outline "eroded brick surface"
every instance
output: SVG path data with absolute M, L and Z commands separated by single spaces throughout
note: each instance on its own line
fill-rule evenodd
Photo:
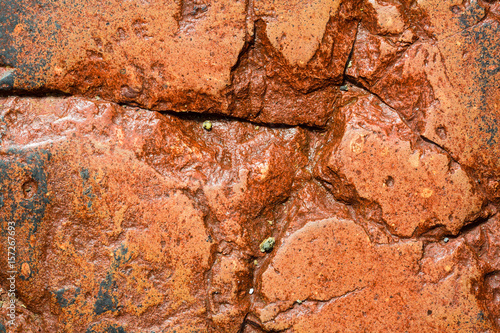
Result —
M 392 233 L 402 236 L 409 237 L 416 233 L 422 233 L 435 226 L 444 226 L 448 232 L 455 234 L 461 229 L 465 222 L 473 220 L 481 210 L 483 198 L 465 171 L 443 151 L 424 141 L 416 135 L 402 122 L 397 113 L 372 95 L 367 95 L 363 92 L 352 92 L 351 96 L 346 96 L 346 105 L 340 110 L 346 119 L 338 119 L 339 132 L 335 131 L 331 133 L 331 146 L 326 145 L 317 168 L 319 177 L 325 180 L 339 199 L 361 201 L 365 199 L 377 202 L 382 212 L 382 216 Z M 334 141 L 341 135 L 340 142 Z
M 500 325 L 500 218 L 500 155 L 497 130 L 500 119 L 500 8 L 497 1 L 373 0 L 255 1 L 100 1 L 0 1 L 0 332 L 246 332 L 498 332 Z M 9 325 L 8 239 L 11 224 L 15 224 L 16 256 L 15 325 Z
M 309 223 L 286 239 L 262 277 L 262 295 L 269 305 L 257 311 L 266 328 L 278 330 L 288 329 L 301 332 L 324 331 L 362 331 L 375 329 L 382 331 L 415 331 L 419 330 L 447 332 L 466 331 L 486 331 L 493 326 L 482 318 L 482 309 L 477 300 L 477 290 L 469 288 L 481 275 L 481 270 L 473 255 L 464 244 L 454 244 L 445 249 L 441 246 L 429 246 L 428 251 L 447 252 L 446 259 L 438 260 L 426 257 L 423 253 L 422 243 L 417 241 L 403 242 L 397 244 L 373 246 L 368 236 L 358 224 L 348 220 L 327 219 Z M 457 302 L 450 303 L 447 297 L 453 298 Z M 450 264 L 459 258 L 460 264 Z

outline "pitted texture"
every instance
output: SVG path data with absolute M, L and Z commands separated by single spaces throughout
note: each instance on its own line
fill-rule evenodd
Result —
M 298 332 L 500 332 L 500 149 L 498 133 L 500 111 L 500 2 L 491 0 L 385 0 L 314 0 L 100 1 L 3 0 L 0 9 L 0 332 L 84 332 L 88 333 L 177 332 Z M 13 222 L 16 232 L 16 325 L 9 325 L 8 231 Z

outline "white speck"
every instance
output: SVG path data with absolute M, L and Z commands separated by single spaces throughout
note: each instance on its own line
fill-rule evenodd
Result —
M 251 296 L 254 292 L 254 290 L 252 287 L 249 291 L 249 293 Z

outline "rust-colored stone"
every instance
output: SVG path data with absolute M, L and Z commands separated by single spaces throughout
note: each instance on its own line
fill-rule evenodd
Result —
M 458 233 L 466 221 L 473 221 L 481 209 L 483 200 L 465 171 L 444 152 L 422 140 L 417 136 L 402 122 L 397 113 L 375 97 L 353 87 L 344 99 L 346 105 L 339 110 L 345 119 L 337 119 L 339 130 L 331 132 L 331 146 L 326 145 L 318 169 L 319 177 L 330 183 L 337 198 L 351 201 L 356 200 L 360 205 L 364 199 L 377 202 L 382 212 L 382 217 L 393 234 L 408 237 L 439 225 L 454 234 Z M 335 140 L 341 136 L 340 141 Z
M 444 246 L 429 246 L 427 251 L 446 252 L 446 259 L 427 258 L 422 251 L 422 243 L 413 241 L 389 245 L 373 246 L 368 236 L 358 224 L 347 220 L 328 219 L 310 223 L 287 238 L 262 277 L 262 295 L 270 304 L 257 311 L 266 329 L 275 330 L 290 329 L 301 332 L 326 331 L 409 331 L 430 330 L 443 332 L 470 331 L 484 331 L 492 328 L 492 322 L 484 319 L 481 305 L 476 301 L 477 291 L 469 286 L 481 279 L 482 272 L 472 253 L 463 244 L 455 243 Z M 451 304 L 447 297 L 457 300 Z M 459 257 L 462 264 L 454 264 Z
M 22 281 L 18 283 L 18 298 L 29 308 L 38 308 L 35 312 L 44 314 L 42 328 L 47 331 L 63 330 L 73 332 L 96 328 L 105 319 L 128 331 L 140 328 L 207 331 L 213 324 L 230 332 L 240 326 L 249 308 L 247 291 L 251 278 L 252 256 L 259 256 L 258 242 L 273 227 L 265 221 L 273 218 L 263 210 L 287 198 L 293 185 L 295 170 L 305 163 L 293 149 L 300 148 L 303 135 L 299 129 L 275 130 L 237 122 L 213 121 L 213 131 L 205 132 L 200 121 L 185 121 L 135 108 L 123 108 L 109 103 L 77 99 L 30 99 L 8 98 L 1 101 L 5 128 L 1 142 L 4 150 L 2 220 L 18 222 L 17 233 Z M 282 158 L 296 155 L 295 164 L 285 165 L 277 163 Z M 115 323 L 115 316 L 132 316 L 135 320 Z M 40 131 L 32 132 L 30 126 L 36 126 Z M 235 252 L 232 260 L 224 256 Z M 211 275 L 210 283 L 204 278 Z
M 331 112 L 336 90 L 329 82 L 340 82 L 354 40 L 357 24 L 350 9 L 356 2 L 344 4 L 339 1 L 320 1 L 309 4 L 282 2 L 275 3 L 256 1 L 253 6 L 243 1 L 189 1 L 171 2 L 167 5 L 159 1 L 133 1 L 126 4 L 115 0 L 90 4 L 84 1 L 72 1 L 65 5 L 48 1 L 36 3 L 30 0 L 7 2 L 3 30 L 9 35 L 1 40 L 0 62 L 9 66 L 2 71 L 1 87 L 5 90 L 54 90 L 66 93 L 96 96 L 117 102 L 138 104 L 149 109 L 221 113 L 265 123 L 305 124 L 312 126 L 324 126 Z
M 0 0 L 0 332 L 84 332 L 88 333 L 175 332 L 482 332 L 500 332 L 500 146 L 497 139 L 500 120 L 500 2 L 492 0 L 346 0 L 162 1 Z
M 369 90 L 378 95 L 384 102 L 397 110 L 414 131 L 426 139 L 436 143 L 446 150 L 464 167 L 475 173 L 485 184 L 490 196 L 498 198 L 500 188 L 494 175 L 498 175 L 499 157 L 498 145 L 499 97 L 500 63 L 497 55 L 500 51 L 500 22 L 494 18 L 486 16 L 485 8 L 475 1 L 465 3 L 449 1 L 418 1 L 419 10 L 427 14 L 423 28 L 427 34 L 433 35 L 437 40 L 422 37 L 397 58 L 401 49 L 387 47 L 382 37 L 371 37 L 367 44 L 361 39 L 353 54 L 353 68 L 346 72 Z M 370 64 L 374 62 L 383 66 L 385 60 L 391 70 L 380 70 Z M 366 51 L 373 49 L 373 53 Z

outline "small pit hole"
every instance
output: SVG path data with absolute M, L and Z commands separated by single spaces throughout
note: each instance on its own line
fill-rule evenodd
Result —
M 445 127 L 444 126 L 440 126 L 436 128 L 436 133 L 439 138 L 443 140 L 445 140 L 447 137 L 447 132 Z
M 26 181 L 22 186 L 24 197 L 28 199 L 33 197 L 37 191 L 37 184 L 34 180 L 30 179 L 31 180 Z
M 393 177 L 392 176 L 388 176 L 384 181 L 384 184 L 388 187 L 392 187 L 394 186 L 394 182 L 395 182 Z
M 460 6 L 456 5 L 455 5 L 451 7 L 450 6 L 450 10 L 455 14 L 460 14 L 462 12 L 462 8 Z

